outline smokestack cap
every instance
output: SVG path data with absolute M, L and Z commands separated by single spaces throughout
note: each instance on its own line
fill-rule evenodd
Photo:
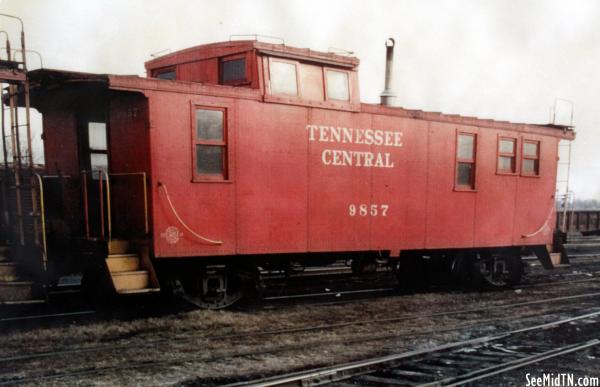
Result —
M 386 48 L 386 57 L 385 80 L 385 86 L 383 91 L 380 95 L 381 104 L 387 106 L 392 106 L 392 99 L 396 97 L 391 88 L 392 72 L 393 64 L 393 60 L 395 40 L 391 37 L 386 40 L 385 44 Z

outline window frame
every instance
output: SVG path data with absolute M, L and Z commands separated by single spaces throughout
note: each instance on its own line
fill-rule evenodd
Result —
M 191 120 L 191 142 L 192 164 L 192 182 L 230 182 L 230 170 L 229 143 L 228 139 L 229 135 L 229 106 L 196 103 L 192 103 L 190 116 Z M 196 123 L 196 114 L 197 110 L 204 110 L 221 111 L 223 114 L 223 136 L 222 140 L 212 140 L 198 139 Z M 197 153 L 196 149 L 197 145 L 219 146 L 223 148 L 222 165 L 222 174 L 213 174 L 199 173 L 197 170 Z
M 455 155 L 454 178 L 454 191 L 469 192 L 477 192 L 477 149 L 478 135 L 477 133 L 463 130 L 457 130 L 455 138 L 455 150 L 454 157 Z M 459 136 L 464 135 L 473 137 L 473 151 L 472 158 L 467 159 L 459 157 Z M 472 164 L 471 183 L 470 185 L 457 184 L 459 163 L 467 163 Z
M 170 67 L 165 67 L 157 69 L 155 69 L 151 72 L 153 72 L 152 78 L 157 79 L 166 80 L 170 80 L 172 79 L 166 79 L 157 77 L 161 74 L 172 72 L 175 74 L 175 78 L 173 79 L 172 80 L 177 80 L 177 71 L 176 66 L 168 66 Z
M 86 131 L 85 148 L 87 155 L 87 161 L 86 161 L 89 166 L 90 175 L 93 180 L 99 180 L 100 176 L 99 169 L 93 170 L 92 155 L 97 154 L 101 155 L 105 155 L 107 163 L 106 168 L 103 172 L 108 173 L 110 169 L 110 164 L 109 149 L 110 145 L 108 123 L 103 121 L 97 120 L 86 120 Z M 106 143 L 106 149 L 95 149 L 90 146 L 90 124 L 104 124 L 104 135 Z
M 518 159 L 518 138 L 505 135 L 499 135 L 497 143 L 496 164 L 496 173 L 500 175 L 509 175 L 513 176 L 518 175 L 518 170 L 519 170 L 517 161 Z M 500 157 L 509 157 L 513 158 L 513 170 L 511 171 L 500 168 Z M 500 151 L 500 145 L 503 140 L 511 140 L 514 144 L 512 153 L 504 152 Z
M 232 55 L 220 57 L 218 61 L 218 71 L 219 85 L 237 86 L 248 85 L 252 82 L 251 81 L 248 75 L 250 70 L 249 63 L 249 59 L 247 53 L 242 53 L 240 54 Z M 245 77 L 243 80 L 223 81 L 223 63 L 230 61 L 238 60 L 240 59 L 244 59 Z
M 539 178 L 541 175 L 541 141 L 532 139 L 523 138 L 521 144 L 521 176 L 526 177 L 530 177 Z M 525 155 L 525 146 L 527 143 L 532 144 L 537 144 L 537 151 L 535 156 Z M 532 173 L 527 172 L 523 166 L 525 160 L 534 160 L 534 166 L 537 165 L 536 172 Z
M 352 99 L 352 93 L 350 85 L 351 81 L 350 80 L 350 73 L 344 70 L 335 68 L 323 67 L 323 86 L 325 90 L 325 101 L 335 102 L 340 103 L 350 103 Z M 328 72 L 335 72 L 342 73 L 346 75 L 346 83 L 348 94 L 348 98 L 344 100 L 345 99 L 339 99 L 333 98 L 329 96 L 328 84 L 327 80 Z
M 275 96 L 282 98 L 301 99 L 302 97 L 301 86 L 299 78 L 300 65 L 299 61 L 292 60 L 275 57 L 268 57 L 268 87 L 270 95 Z M 284 63 L 293 64 L 295 68 L 296 88 L 296 94 L 278 93 L 274 93 L 272 85 L 272 79 L 271 75 L 272 65 L 273 62 L 280 62 Z

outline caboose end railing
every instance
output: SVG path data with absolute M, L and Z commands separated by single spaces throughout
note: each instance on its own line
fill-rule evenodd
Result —
M 90 206 L 98 206 L 98 219 L 100 228 L 99 232 L 102 239 L 106 239 L 110 243 L 113 237 L 113 207 L 118 208 L 121 203 L 119 195 L 115 198 L 112 189 L 112 180 L 118 177 L 139 176 L 142 184 L 143 216 L 143 230 L 146 237 L 149 233 L 149 215 L 148 180 L 146 172 L 109 173 L 104 170 L 90 171 L 81 171 L 83 202 L 83 207 L 85 226 L 86 239 L 93 239 L 90 222 Z M 96 173 L 98 177 L 98 198 L 96 204 L 91 204 L 89 199 L 88 180 L 88 174 L 95 176 Z M 132 199 L 128 195 L 126 199 Z M 137 205 L 133 207 L 139 208 Z

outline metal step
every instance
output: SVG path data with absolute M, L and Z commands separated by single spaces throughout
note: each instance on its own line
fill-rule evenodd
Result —
M 4 281 L 6 282 L 13 281 L 18 281 L 17 267 L 16 263 L 12 262 L 0 262 L 0 281 Z
M 140 270 L 140 257 L 136 254 L 110 254 L 106 259 L 107 266 L 110 272 L 113 273 L 121 272 L 136 271 Z
M 152 288 L 148 288 L 131 290 L 123 290 L 118 293 L 122 295 L 127 295 L 142 294 L 160 292 L 160 288 Z
M 113 285 L 117 293 L 123 295 L 129 295 L 156 292 L 161 291 L 154 273 L 150 264 L 147 259 L 143 262 L 144 252 L 136 253 L 132 253 L 132 248 L 130 242 L 126 240 L 115 239 L 108 242 L 108 248 L 109 254 L 105 260 Z
M 149 274 L 147 270 L 139 270 L 135 271 L 130 271 L 111 273 L 112 281 L 116 291 L 121 294 L 124 291 L 140 290 L 148 288 L 149 282 Z
M 130 245 L 128 241 L 126 240 L 119 240 L 115 239 L 109 241 L 108 248 L 109 254 L 126 254 L 130 252 Z

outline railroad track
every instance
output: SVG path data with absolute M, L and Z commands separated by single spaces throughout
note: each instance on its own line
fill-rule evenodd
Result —
M 14 369 L 15 365 L 28 361 L 38 361 L 44 358 L 68 358 L 78 354 L 98 352 L 118 352 L 122 356 L 122 350 L 141 350 L 145 347 L 151 348 L 164 343 L 177 343 L 191 345 L 199 340 L 210 340 L 217 341 L 228 340 L 236 343 L 244 339 L 296 333 L 306 333 L 369 324 L 380 324 L 397 322 L 430 317 L 440 317 L 444 316 L 521 307 L 530 307 L 547 303 L 555 304 L 568 301 L 567 310 L 562 310 L 562 313 L 573 313 L 571 302 L 579 299 L 578 308 L 588 306 L 583 300 L 592 302 L 599 296 L 600 292 L 584 294 L 509 304 L 497 305 L 485 308 L 477 308 L 446 312 L 409 315 L 393 318 L 347 322 L 269 331 L 249 331 L 236 334 L 212 336 L 200 335 L 188 335 L 184 337 L 153 340 L 144 340 L 143 344 L 138 344 L 134 346 L 129 342 L 119 345 L 106 345 L 45 352 L 17 354 L 0 358 L 0 369 Z M 96 367 L 86 364 L 86 368 L 62 372 L 53 372 L 49 374 L 37 374 L 31 377 L 24 377 L 23 372 L 18 378 L 4 377 L 0 376 L 0 385 L 6 385 L 36 381 L 57 379 L 115 372 L 128 369 L 153 367 L 184 363 L 192 361 L 207 362 L 214 362 L 219 360 L 285 352 L 304 350 L 306 344 L 300 343 L 296 345 L 256 350 L 251 350 L 217 354 L 212 356 L 197 355 L 184 357 L 176 360 L 162 360 L 139 362 L 128 362 L 112 366 Z M 445 331 L 450 332 L 462 330 L 472 330 L 481 326 L 512 320 L 510 315 L 505 314 L 503 318 L 496 317 L 484 319 L 468 319 L 466 323 L 440 329 L 400 334 L 383 334 L 375 335 L 369 338 L 356 338 L 347 341 L 358 343 L 365 341 L 387 341 L 398 337 L 413 336 L 426 336 Z M 545 313 L 534 313 L 523 317 L 523 319 L 540 318 L 548 317 Z M 321 342 L 316 345 L 327 345 L 333 343 Z M 553 314 L 559 308 L 553 307 Z
M 312 271 L 316 273 L 315 278 L 322 277 L 328 277 L 328 274 L 335 273 L 330 282 L 322 282 L 317 285 L 324 291 L 292 292 L 288 288 L 285 294 L 272 291 L 262 297 L 260 301 L 267 301 L 266 308 L 271 309 L 287 303 L 294 305 L 300 303 L 305 305 L 307 301 L 311 305 L 325 305 L 340 304 L 371 296 L 394 296 L 397 292 L 396 280 L 391 271 L 382 268 L 376 273 L 371 273 L 371 282 L 378 281 L 382 286 L 371 288 L 347 289 L 348 281 L 352 279 L 352 275 L 349 269 L 344 267 L 333 267 L 329 268 L 309 269 L 302 273 L 303 276 L 312 276 Z M 596 281 L 600 276 L 600 258 L 580 265 L 577 261 L 577 269 L 585 271 L 565 272 L 559 272 L 567 268 L 557 268 L 558 273 L 552 274 L 544 269 L 538 273 L 535 268 L 533 273 L 529 273 L 522 284 L 514 287 L 515 289 L 524 288 L 559 285 L 582 282 Z M 451 286 L 441 287 L 450 291 L 456 287 Z M 296 275 L 289 277 L 290 281 L 297 279 Z M 548 277 L 553 279 L 547 282 Z M 338 286 L 341 281 L 342 287 Z M 325 300 L 334 299 L 330 302 Z M 541 278 L 544 282 L 539 282 Z
M 301 344 L 291 345 L 275 348 L 256 351 L 257 350 L 250 350 L 242 351 L 231 354 L 218 354 L 208 357 L 195 355 L 171 360 L 137 361 L 129 361 L 115 365 L 97 367 L 89 364 L 82 368 L 73 370 L 53 372 L 45 374 L 39 374 L 32 377 L 23 377 L 16 379 L 0 379 L 0 385 L 13 385 L 27 383 L 37 383 L 51 381 L 55 381 L 59 379 L 88 377 L 105 373 L 113 373 L 121 371 L 144 368 L 149 369 L 178 365 L 184 363 L 197 362 L 205 364 L 222 360 L 230 361 L 235 358 L 254 357 L 265 355 L 276 355 L 280 353 L 288 353 L 301 351 L 305 351 L 305 344 Z M 376 337 L 348 340 L 348 344 L 378 340 L 379 341 L 386 341 L 406 335 L 384 335 Z M 458 328 L 472 328 L 472 326 L 461 326 L 447 329 L 437 329 L 432 331 L 422 332 L 416 336 L 455 330 Z M 333 344 L 333 341 L 326 341 L 319 344 L 324 345 Z
M 45 321 L 53 319 L 60 319 L 78 317 L 89 316 L 94 314 L 97 312 L 94 310 L 80 310 L 82 311 L 63 312 L 57 313 L 37 314 L 31 315 L 19 316 L 0 318 L 0 324 L 21 324 L 25 322 L 36 321 Z
M 314 386 L 332 384 L 354 386 L 402 385 L 413 386 L 457 386 L 481 380 L 551 358 L 585 350 L 600 345 L 598 330 L 600 326 L 600 310 L 554 321 L 486 336 L 441 345 L 430 348 L 414 350 L 337 365 L 261 379 L 229 384 L 230 387 L 253 386 L 257 387 L 278 386 Z M 558 344 L 567 336 L 574 336 L 574 340 L 567 344 Z
M 479 313 L 506 310 L 513 308 L 529 308 L 548 304 L 553 305 L 554 310 L 562 311 L 559 306 L 563 305 L 562 313 L 573 312 L 564 308 L 564 304 L 578 303 L 578 307 L 588 305 L 600 296 L 600 292 L 587 293 L 533 300 L 514 303 L 505 303 L 484 307 L 428 313 L 389 316 L 389 318 L 354 321 L 273 330 L 269 331 L 256 331 L 252 330 L 225 335 L 210 335 L 193 333 L 173 338 L 144 340 L 141 344 L 134 345 L 138 349 L 148 348 L 165 343 L 179 343 L 183 346 L 187 343 L 196 343 L 200 340 L 218 341 L 223 340 L 234 342 L 247 338 L 255 338 L 304 332 L 308 333 L 369 324 L 378 325 L 392 324 L 398 322 L 427 318 L 434 319 L 446 316 L 463 315 L 467 324 L 454 325 L 446 331 L 474 329 L 479 325 L 510 319 L 508 312 L 501 317 L 490 319 L 478 319 L 468 315 Z M 31 382 L 39 380 L 51 380 L 88 375 L 94 375 L 136 368 L 151 368 L 171 363 L 178 364 L 190 361 L 209 362 L 214 362 L 225 359 L 293 351 L 299 351 L 306 347 L 301 343 L 297 346 L 285 346 L 281 348 L 266 349 L 262 351 L 247 351 L 218 354 L 212 357 L 194 356 L 167 362 L 160 360 L 148 362 L 134 362 L 130 364 L 101 367 L 90 365 L 72 372 L 54 372 L 50 374 L 43 374 L 28 378 L 25 372 L 18 378 L 2 377 L 3 370 L 19 369 L 21 362 L 53 357 L 59 358 L 84 353 L 99 353 L 124 350 L 131 350 L 132 345 L 128 342 L 124 344 L 95 346 L 91 347 L 69 348 L 57 351 L 15 354 L 0 358 L 0 385 Z M 384 335 L 371 336 L 365 340 L 383 341 L 404 336 L 406 334 Z M 425 331 L 413 334 L 419 336 L 437 333 L 434 331 Z M 556 282 L 546 283 L 551 286 L 560 284 Z M 360 342 L 360 338 L 348 342 Z M 327 341 L 316 345 L 328 345 Z M 589 278 L 585 282 L 597 279 Z M 563 281 L 566 284 L 573 281 Z M 547 284 L 538 284 L 542 286 Z
M 385 287 L 349 290 L 339 290 L 332 286 L 320 292 L 294 293 L 290 294 L 265 296 L 260 299 L 259 307 L 270 310 L 293 305 L 327 306 L 345 304 L 363 300 L 368 297 L 393 297 L 405 295 L 406 294 L 399 293 L 397 287 Z M 572 274 L 558 274 L 553 280 L 545 282 L 538 282 L 537 278 L 514 287 L 514 290 L 550 286 L 559 286 L 589 282 L 594 282 L 600 280 L 600 271 L 592 273 L 587 272 Z M 257 305 L 251 305 L 252 308 Z M 448 291 L 452 291 L 451 287 Z
M 48 292 L 47 298 L 31 302 L 19 303 L 8 303 L 0 304 L 0 327 L 4 329 L 11 328 L 21 329 L 32 326 L 38 323 L 46 325 L 63 321 L 80 321 L 96 314 L 96 311 L 91 309 L 84 301 L 78 288 L 71 286 L 67 287 L 63 286 L 61 290 Z
M 261 303 L 267 301 L 260 306 L 264 309 L 274 309 L 298 304 L 316 306 L 325 306 L 338 305 L 361 301 L 369 297 L 390 297 L 397 296 L 396 289 L 392 287 L 373 288 L 348 290 L 327 289 L 322 292 L 301 293 L 284 295 L 265 296 L 261 299 Z M 34 313 L 22 314 L 0 313 L 0 327 L 16 327 L 20 329 L 31 327 L 38 323 L 42 324 L 59 323 L 63 320 L 70 323 L 74 321 L 81 322 L 102 320 L 104 314 L 89 308 L 81 308 L 72 311 L 44 312 L 34 311 Z M 600 280 L 600 275 L 588 272 L 578 272 L 574 273 L 557 273 L 555 278 L 570 278 L 562 281 L 536 282 L 536 278 L 515 288 L 517 289 L 550 286 L 561 286 L 577 283 L 594 282 Z M 322 276 L 329 272 L 336 271 L 332 269 L 322 271 L 317 269 L 317 276 Z M 109 314 L 108 318 L 113 318 L 114 314 Z

